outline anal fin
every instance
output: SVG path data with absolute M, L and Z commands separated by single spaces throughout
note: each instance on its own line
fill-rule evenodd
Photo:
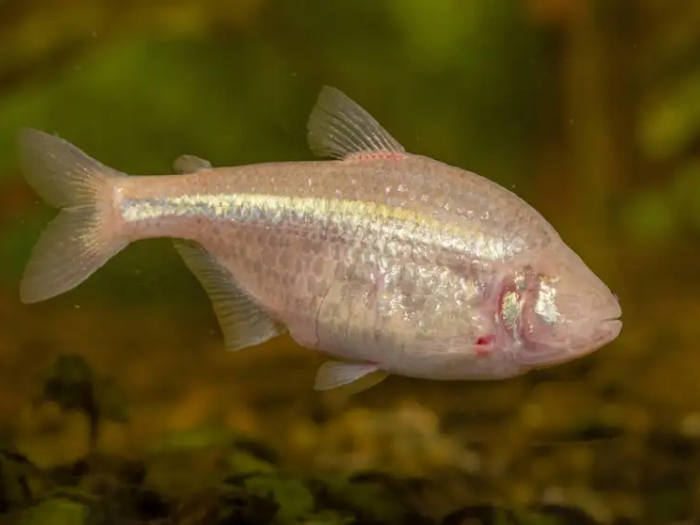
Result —
M 199 245 L 191 241 L 175 240 L 174 245 L 187 266 L 198 279 L 211 301 L 213 309 L 223 333 L 226 350 L 232 351 L 260 344 L 285 332 L 285 327 L 272 319 L 269 314 L 253 302 L 239 287 L 228 270 L 218 263 L 216 259 Z

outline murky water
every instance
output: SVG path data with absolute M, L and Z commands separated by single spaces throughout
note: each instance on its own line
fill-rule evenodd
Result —
M 545 513 L 563 523 L 688 523 L 699 518 L 700 360 L 697 356 L 700 273 L 700 174 L 698 170 L 698 66 L 689 58 L 698 45 L 700 8 L 689 3 L 553 2 L 360 2 L 349 4 L 255 0 L 234 3 L 122 4 L 72 2 L 72 11 L 40 0 L 0 5 L 0 523 L 53 523 L 48 516 L 65 516 L 65 523 L 545 523 Z M 132 245 L 76 290 L 31 307 L 18 302 L 18 283 L 30 249 L 52 213 L 23 182 L 17 163 L 15 136 L 24 125 L 59 134 L 109 165 L 129 173 L 169 173 L 174 158 L 185 153 L 207 158 L 214 166 L 312 158 L 305 139 L 307 114 L 322 84 L 336 85 L 368 108 L 407 149 L 477 172 L 515 191 L 538 209 L 621 299 L 625 326 L 618 340 L 581 360 L 507 381 L 445 383 L 393 377 L 357 396 L 311 390 L 322 357 L 284 337 L 236 353 L 226 352 L 209 300 L 166 240 Z

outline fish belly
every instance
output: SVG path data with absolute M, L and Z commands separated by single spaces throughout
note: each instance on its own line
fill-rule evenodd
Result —
M 347 360 L 372 362 L 393 373 L 417 377 L 454 374 L 454 363 L 474 359 L 473 343 L 493 329 L 492 317 L 483 306 L 487 294 L 477 275 L 468 268 L 437 257 L 423 246 L 415 246 L 401 239 L 377 238 L 366 232 L 349 241 L 327 229 L 297 228 L 283 224 L 273 225 L 259 224 L 230 224 L 222 241 L 206 246 L 229 271 L 235 280 L 255 301 L 288 327 L 290 334 L 298 344 Z

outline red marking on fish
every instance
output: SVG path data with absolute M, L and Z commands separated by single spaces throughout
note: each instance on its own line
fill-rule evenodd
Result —
M 488 335 L 482 336 L 477 339 L 476 344 L 475 350 L 476 354 L 480 356 L 484 356 L 490 354 L 493 350 L 493 344 L 495 341 L 495 335 L 490 334 Z

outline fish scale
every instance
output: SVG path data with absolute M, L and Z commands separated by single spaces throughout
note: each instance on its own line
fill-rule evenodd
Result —
M 333 357 L 319 368 L 314 387 L 320 390 L 349 386 L 355 392 L 378 383 L 390 374 L 436 380 L 503 379 L 586 355 L 615 339 L 621 330 L 619 301 L 538 212 L 512 192 L 483 177 L 424 156 L 408 153 L 376 120 L 339 90 L 324 87 L 309 118 L 308 135 L 311 151 L 334 160 L 268 163 L 231 167 L 212 167 L 208 161 L 186 154 L 175 160 L 176 174 L 132 177 L 99 163 L 66 141 L 39 131 L 25 129 L 20 136 L 20 153 L 26 180 L 49 203 L 62 209 L 35 245 L 19 290 L 26 303 L 48 299 L 80 284 L 129 243 L 146 238 L 169 237 L 210 298 L 229 350 L 253 347 L 287 331 L 298 344 Z

